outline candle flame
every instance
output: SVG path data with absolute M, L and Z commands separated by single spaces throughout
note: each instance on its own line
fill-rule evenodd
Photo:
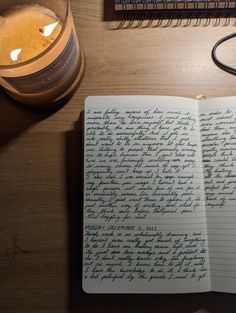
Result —
M 10 57 L 12 61 L 18 61 L 19 54 L 22 52 L 22 49 L 16 49 L 10 52 Z
M 49 37 L 53 32 L 59 23 L 59 21 L 54 23 L 53 23 L 46 26 L 45 26 L 41 29 L 39 30 L 41 31 L 43 36 L 45 37 Z

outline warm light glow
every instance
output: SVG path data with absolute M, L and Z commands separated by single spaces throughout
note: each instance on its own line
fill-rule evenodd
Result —
M 0 65 L 11 65 L 14 63 L 23 63 L 39 55 L 50 47 L 51 45 L 57 38 L 61 32 L 63 25 L 62 20 L 51 10 L 35 4 L 23 4 L 14 6 L 7 10 L 1 18 L 0 14 Z M 21 50 L 15 48 L 17 48 L 23 49 Z
M 59 23 L 59 21 L 54 23 L 53 23 L 43 27 L 41 31 L 43 36 L 48 37 L 51 35 Z
M 18 61 L 19 54 L 22 52 L 22 49 L 17 49 L 13 50 L 10 54 L 10 57 L 12 61 Z

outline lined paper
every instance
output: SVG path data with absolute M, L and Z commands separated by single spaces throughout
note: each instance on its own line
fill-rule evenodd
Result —
M 84 226 L 83 281 L 83 287 L 86 292 L 156 293 L 179 292 L 197 292 L 211 290 L 210 277 L 203 174 L 198 108 L 195 100 L 183 98 L 142 96 L 125 97 L 89 97 L 86 102 L 85 115 Z
M 216 291 L 221 291 L 236 292 L 236 100 L 233 96 L 227 98 L 223 98 L 200 101 L 199 108 L 202 149 L 204 169 L 204 179 L 208 233 L 210 262 L 211 266 L 211 271 L 212 289 Z

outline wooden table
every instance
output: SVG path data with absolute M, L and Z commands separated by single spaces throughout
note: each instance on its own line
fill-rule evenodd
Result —
M 82 222 L 82 116 L 84 100 L 88 95 L 145 94 L 195 97 L 200 94 L 210 97 L 236 95 L 236 78 L 218 69 L 213 63 L 210 55 L 213 44 L 224 35 L 235 31 L 234 22 L 224 28 L 223 21 L 220 26 L 175 26 L 145 27 L 145 23 L 141 25 L 125 25 L 120 29 L 114 29 L 119 25 L 119 21 L 110 21 L 104 14 L 104 4 L 102 0 L 72 0 L 71 4 L 80 40 L 85 52 L 87 63 L 86 73 L 82 84 L 73 98 L 62 108 L 54 113 L 46 114 L 27 111 L 0 91 L 0 313 L 60 313 L 64 312 L 95 313 L 140 313 L 160 313 L 164 312 L 191 313 L 203 309 L 210 313 L 221 312 L 225 313 L 236 312 L 236 295 L 217 293 L 179 295 L 89 295 L 84 293 L 81 286 Z M 224 55 L 224 59 L 235 66 L 236 40 L 219 50 L 219 55 Z M 106 0 L 105 6 L 109 4 Z

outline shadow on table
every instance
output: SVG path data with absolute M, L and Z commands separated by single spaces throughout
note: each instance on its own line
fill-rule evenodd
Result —
M 74 128 L 74 130 L 66 134 L 66 168 L 67 190 L 68 218 L 69 227 L 68 240 L 68 265 L 69 279 L 68 284 L 69 288 L 68 295 L 68 312 L 71 313 L 160 313 L 236 313 L 236 298 L 234 294 L 218 293 L 213 292 L 205 293 L 181 294 L 137 294 L 86 294 L 82 289 L 82 266 L 83 210 L 83 123 L 84 115 L 82 112 L 80 117 Z
M 0 149 L 13 140 L 33 125 L 45 119 L 46 119 L 60 109 L 65 103 L 61 103 L 58 107 L 51 109 L 35 109 L 32 107 L 24 105 L 15 101 L 7 95 L 5 93 L 1 87 L 0 89 Z
M 66 171 L 67 193 L 68 217 L 69 228 L 68 239 L 68 265 L 69 279 L 68 312 L 78 312 L 82 311 L 81 306 L 83 307 L 84 295 L 81 285 L 82 277 L 82 239 L 83 233 L 82 229 L 83 211 L 83 111 L 74 127 L 74 130 L 66 133 Z M 86 306 L 82 309 L 86 310 Z

